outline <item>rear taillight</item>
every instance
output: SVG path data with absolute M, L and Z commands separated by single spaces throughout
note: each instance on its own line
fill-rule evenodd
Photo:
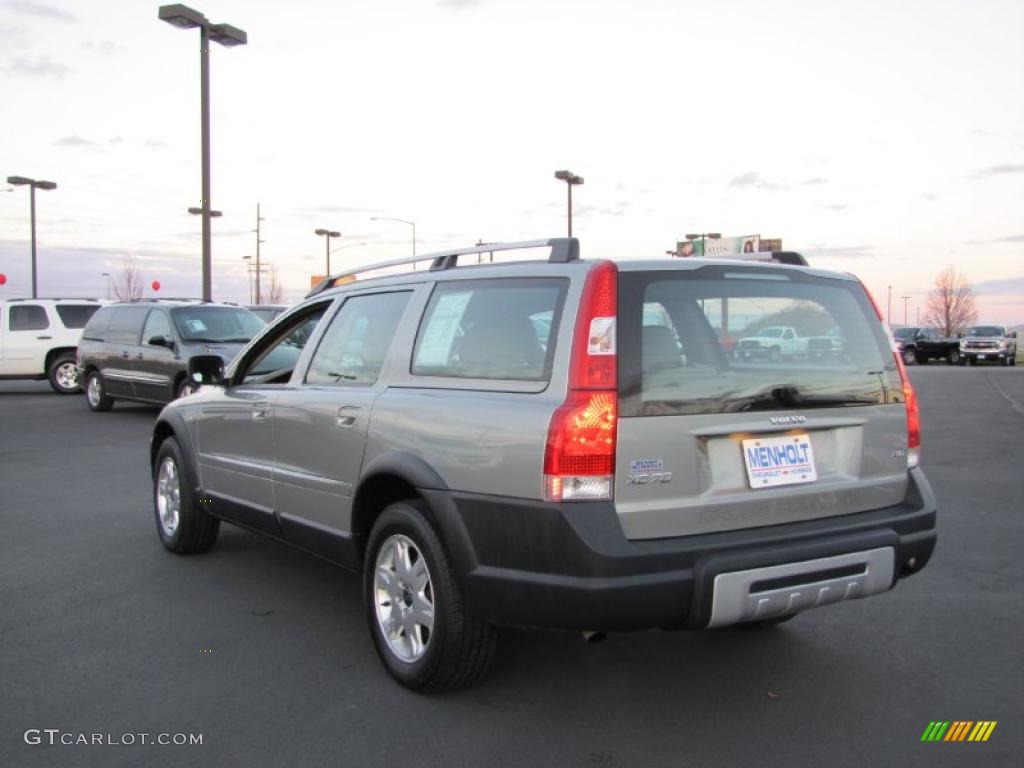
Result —
M 557 501 L 612 499 L 617 421 L 617 363 L 616 340 L 617 298 L 617 269 L 612 262 L 602 262 L 593 268 L 587 276 L 581 297 L 570 358 L 567 401 L 554 412 L 549 426 L 544 462 L 544 491 L 546 500 Z
M 907 460 L 908 468 L 918 467 L 920 456 L 920 413 L 916 393 L 911 383 L 899 351 L 894 345 L 893 353 L 896 363 L 904 395 L 907 419 L 908 442 L 907 449 Z M 869 291 L 861 284 L 871 303 L 880 321 L 884 321 L 878 305 Z

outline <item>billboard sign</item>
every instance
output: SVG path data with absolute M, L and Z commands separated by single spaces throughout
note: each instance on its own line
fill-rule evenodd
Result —
M 705 256 L 709 257 L 726 256 L 747 253 L 757 253 L 760 248 L 760 235 L 748 235 L 747 236 L 700 239 L 677 241 L 676 255 L 683 257 L 698 257 Z

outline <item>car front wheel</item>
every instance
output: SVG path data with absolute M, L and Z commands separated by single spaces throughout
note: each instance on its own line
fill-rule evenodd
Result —
M 492 627 L 474 617 L 465 607 L 464 598 L 445 549 L 419 501 L 402 501 L 390 505 L 379 516 L 370 535 L 365 559 L 364 584 L 368 625 L 377 652 L 390 675 L 404 686 L 419 692 L 437 692 L 456 688 L 474 681 L 488 667 L 495 645 L 495 634 Z
M 89 373 L 86 378 L 86 398 L 88 406 L 92 411 L 99 412 L 105 412 L 111 410 L 114 400 L 106 394 L 102 378 L 99 372 L 94 370 Z
M 59 394 L 73 394 L 80 391 L 80 377 L 74 356 L 60 356 L 52 362 L 48 370 L 48 379 L 52 388 Z
M 905 348 L 902 352 L 903 361 L 905 365 L 909 365 L 913 364 L 918 361 L 915 352 L 914 348 Z
M 165 548 L 177 554 L 190 554 L 208 551 L 215 543 L 219 530 L 219 520 L 202 508 L 205 500 L 197 498 L 187 474 L 180 446 L 175 438 L 170 437 L 161 444 L 156 461 L 156 471 L 154 477 L 154 508 L 158 533 Z
M 960 353 L 958 349 L 953 349 L 948 353 L 947 360 L 950 365 L 955 365 L 959 364 L 961 358 Z

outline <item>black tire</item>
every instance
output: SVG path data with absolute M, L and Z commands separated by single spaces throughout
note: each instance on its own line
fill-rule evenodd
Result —
M 153 503 L 158 535 L 165 548 L 177 554 L 194 554 L 208 551 L 216 541 L 219 530 L 220 521 L 203 509 L 203 502 L 197 497 L 191 477 L 183 460 L 181 450 L 176 438 L 170 436 L 161 445 L 157 454 L 153 483 Z M 177 502 L 177 517 L 172 521 L 174 509 L 168 503 L 175 495 Z
M 960 363 L 961 357 L 959 349 L 951 349 L 947 355 L 947 360 L 948 364 L 953 365 L 957 365 Z
M 50 385 L 57 393 L 66 395 L 81 392 L 80 380 L 75 355 L 64 354 L 56 357 L 51 363 L 47 372 Z
M 782 356 L 781 351 L 778 347 L 772 347 L 769 351 L 769 360 L 773 362 L 777 362 L 781 360 Z
M 193 393 L 194 390 L 192 384 L 187 377 L 184 377 L 175 384 L 174 398 L 179 399 L 185 397 Z
M 1009 358 L 1005 356 L 1001 358 L 1001 365 L 1006 368 L 1009 364 Z
M 388 505 L 376 520 L 369 538 L 364 565 L 364 594 L 368 627 L 379 657 L 390 675 L 403 686 L 421 693 L 431 693 L 454 689 L 471 683 L 485 671 L 491 661 L 496 643 L 495 629 L 468 613 L 463 594 L 444 546 L 427 517 L 423 503 L 417 500 L 407 500 Z M 390 643 L 401 645 L 410 635 L 404 622 L 408 614 L 410 624 L 419 627 L 415 633 L 422 644 L 421 650 L 410 649 L 410 659 L 403 659 Z M 431 625 L 424 641 L 425 625 L 415 624 L 416 601 L 430 606 Z M 401 608 L 400 626 L 390 642 L 383 625 L 392 619 L 396 602 Z M 400 574 L 396 546 L 405 546 L 412 568 Z M 423 586 L 412 586 L 403 579 L 416 579 L 415 569 L 424 564 L 426 576 Z M 378 588 L 378 562 L 383 560 L 382 573 L 387 575 Z M 391 569 L 386 561 L 393 553 L 395 569 Z
M 1016 358 L 1015 353 L 1013 356 L 1009 357 L 1009 365 L 1011 366 L 1015 366 L 1016 364 Z
M 102 377 L 98 371 L 92 370 L 86 375 L 86 401 L 89 408 L 95 412 L 105 412 L 110 411 L 115 401 L 106 393 Z
M 905 365 L 910 365 L 918 362 L 915 348 L 911 347 L 907 347 L 902 350 L 902 358 Z

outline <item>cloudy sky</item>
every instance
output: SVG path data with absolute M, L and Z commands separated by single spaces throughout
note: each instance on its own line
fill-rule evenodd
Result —
M 414 220 L 420 253 L 486 241 L 545 237 L 565 233 L 565 187 L 552 172 L 565 167 L 586 178 L 576 190 L 574 227 L 586 257 L 658 257 L 688 231 L 776 237 L 822 266 L 860 274 L 884 307 L 891 285 L 894 322 L 901 322 L 905 295 L 911 321 L 940 268 L 954 264 L 975 284 L 984 321 L 1024 324 L 1024 4 L 1019 0 L 791 0 L 289 0 L 195 0 L 208 18 L 247 30 L 248 46 L 212 50 L 213 207 L 224 212 L 214 225 L 214 297 L 247 301 L 246 255 L 255 253 L 256 204 L 263 204 L 263 257 L 277 267 L 294 301 L 324 265 L 324 243 L 312 230 L 324 226 L 344 233 L 331 262 L 334 269 L 408 254 L 412 229 L 374 216 Z M 157 4 L 140 0 L 0 0 L 0 177 L 20 175 L 57 181 L 58 190 L 37 193 L 40 293 L 48 295 L 105 295 L 106 279 L 131 254 L 166 295 L 199 295 L 200 222 L 185 209 L 199 204 L 199 35 L 158 21 Z M 0 184 L 0 297 L 30 292 L 28 191 Z

